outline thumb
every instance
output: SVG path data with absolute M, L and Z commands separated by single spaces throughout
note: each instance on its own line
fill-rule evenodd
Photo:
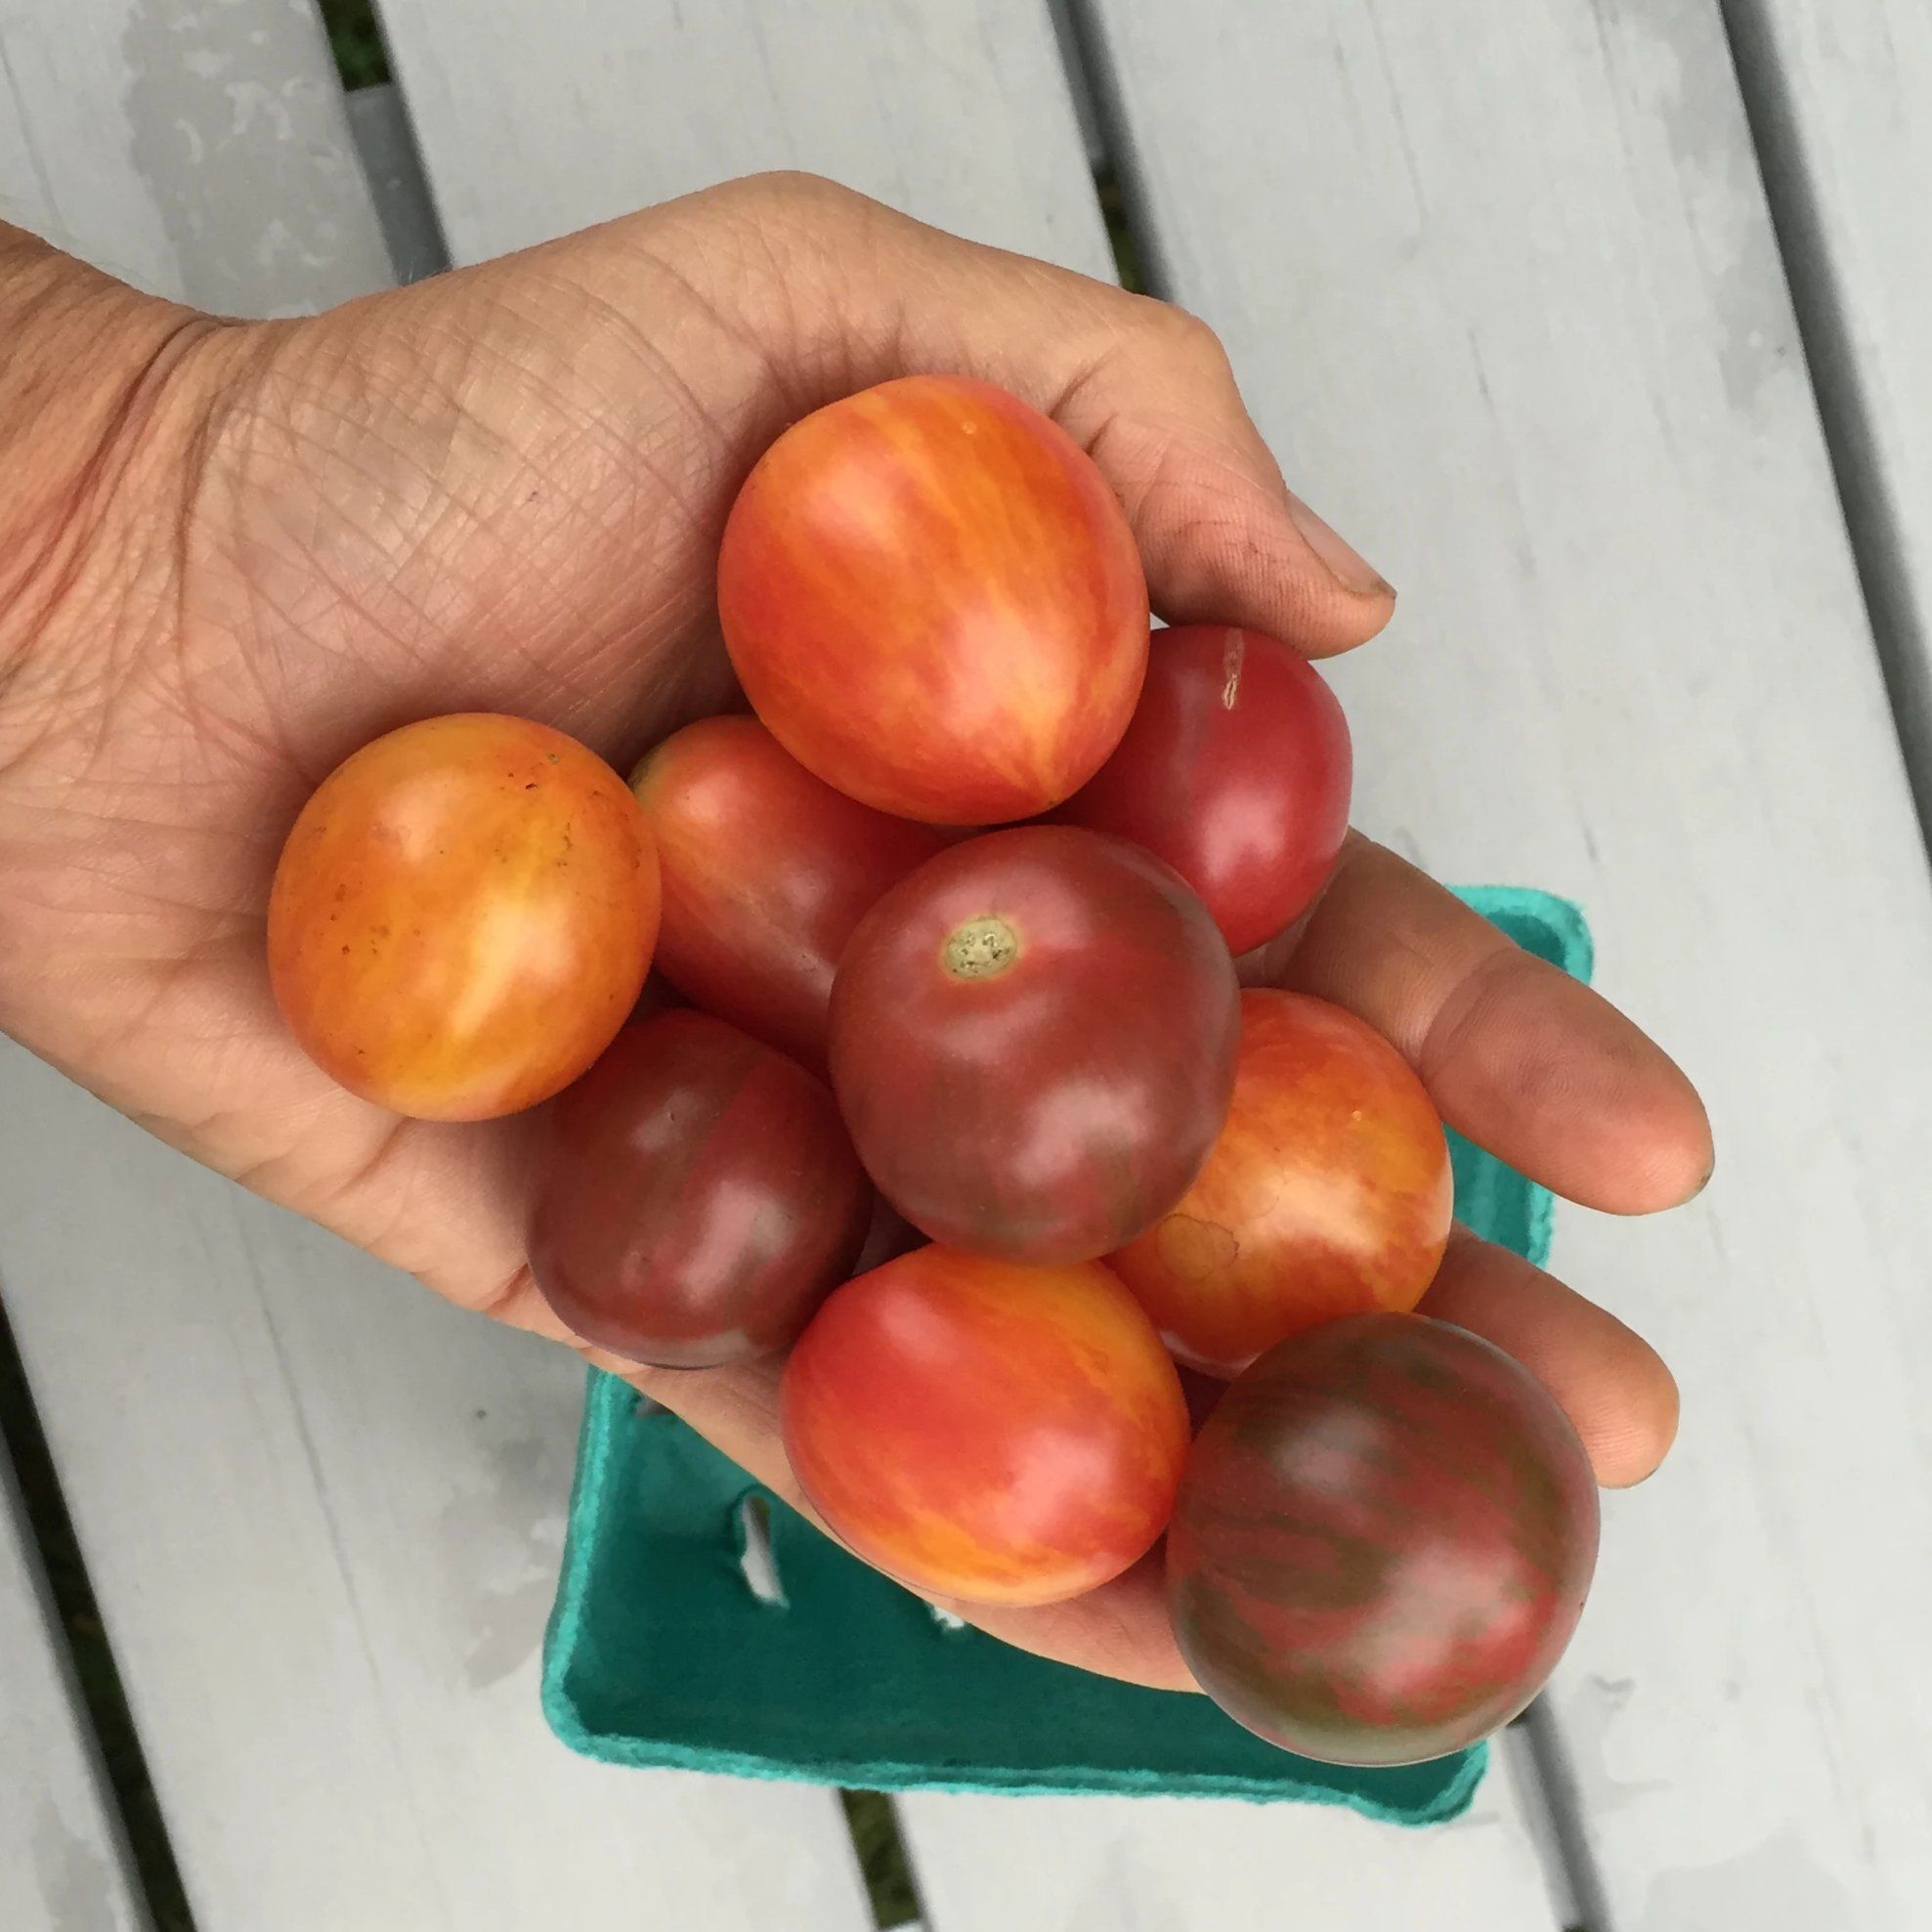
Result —
M 1212 328 L 1186 313 L 1156 303 L 1055 412 L 1060 424 L 1087 447 L 1121 497 L 1136 535 L 1155 610 L 1170 623 L 1229 623 L 1281 638 L 1311 658 L 1351 649 L 1381 631 L 1393 613 L 1395 591 L 1355 549 L 1289 489 L 1245 408 L 1225 354 Z
M 1353 647 L 1383 628 L 1395 595 L 1383 577 L 1290 491 L 1243 403 L 1224 349 L 1209 325 L 1172 305 L 929 228 L 834 184 L 791 176 L 754 178 L 714 193 L 735 198 L 755 227 L 761 255 L 785 280 L 787 299 L 775 307 L 775 359 L 797 376 L 794 400 L 811 404 L 898 374 L 966 372 L 1002 385 L 1051 415 L 1091 453 L 1123 503 L 1139 547 L 1154 611 L 1171 623 L 1221 623 L 1260 629 L 1318 658 Z

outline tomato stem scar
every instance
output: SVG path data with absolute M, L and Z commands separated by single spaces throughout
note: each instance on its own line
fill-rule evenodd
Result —
M 1222 693 L 1222 705 L 1224 709 L 1233 710 L 1237 703 L 1245 651 L 1245 638 L 1239 628 L 1229 627 L 1224 649 L 1224 685 Z
M 955 928 L 944 943 L 943 956 L 947 970 L 961 979 L 982 979 L 997 976 L 1012 964 L 1018 953 L 1018 938 L 1009 924 L 997 915 L 987 915 L 970 920 Z

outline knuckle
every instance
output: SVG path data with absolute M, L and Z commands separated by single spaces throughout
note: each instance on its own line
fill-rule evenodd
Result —
M 1229 356 L 1217 330 L 1199 316 L 1173 303 L 1138 295 L 1123 298 L 1136 305 L 1129 313 L 1128 340 L 1135 343 L 1145 367 L 1179 393 L 1221 399 L 1235 393 L 1236 385 Z
M 1171 303 L 1156 303 L 1155 307 L 1161 312 L 1163 339 L 1170 352 L 1179 360 L 1217 373 L 1228 367 L 1228 357 L 1221 338 L 1213 326 L 1193 312 Z
M 760 217 L 815 226 L 854 224 L 867 219 L 880 210 L 880 203 L 832 178 L 805 170 L 782 169 L 749 175 L 723 185 L 719 192 L 735 200 L 746 212 Z

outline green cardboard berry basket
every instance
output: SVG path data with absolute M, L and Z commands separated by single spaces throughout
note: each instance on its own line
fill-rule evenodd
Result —
M 746 1580 L 742 1506 L 758 1485 L 669 1413 L 645 1405 L 622 1380 L 591 1374 L 559 1588 L 546 1635 L 541 1692 L 546 1719 L 566 1745 L 597 1760 L 880 1788 L 1026 1793 L 1184 1794 L 1342 1804 L 1382 1820 L 1424 1825 L 1465 1809 L 1485 1765 L 1485 1746 L 1405 1769 L 1346 1769 L 1304 1760 L 1262 1743 L 1200 1696 L 1134 1688 L 1025 1654 L 972 1630 L 946 1628 L 923 1604 L 851 1557 L 778 1500 L 767 1497 L 770 1545 L 783 1601 L 765 1601 Z M 1452 1136 L 1458 1215 L 1480 1232 L 1538 1262 L 1548 1254 L 1552 1205 L 1547 1192 Z M 1522 888 L 1470 888 L 1461 895 L 1525 949 L 1588 979 L 1591 942 L 1581 911 L 1564 900 Z

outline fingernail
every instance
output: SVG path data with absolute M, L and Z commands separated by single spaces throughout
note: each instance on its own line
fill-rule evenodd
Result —
M 1359 594 L 1395 594 L 1392 585 L 1355 549 L 1307 504 L 1291 494 L 1288 500 L 1291 518 L 1311 548 L 1344 586 Z

